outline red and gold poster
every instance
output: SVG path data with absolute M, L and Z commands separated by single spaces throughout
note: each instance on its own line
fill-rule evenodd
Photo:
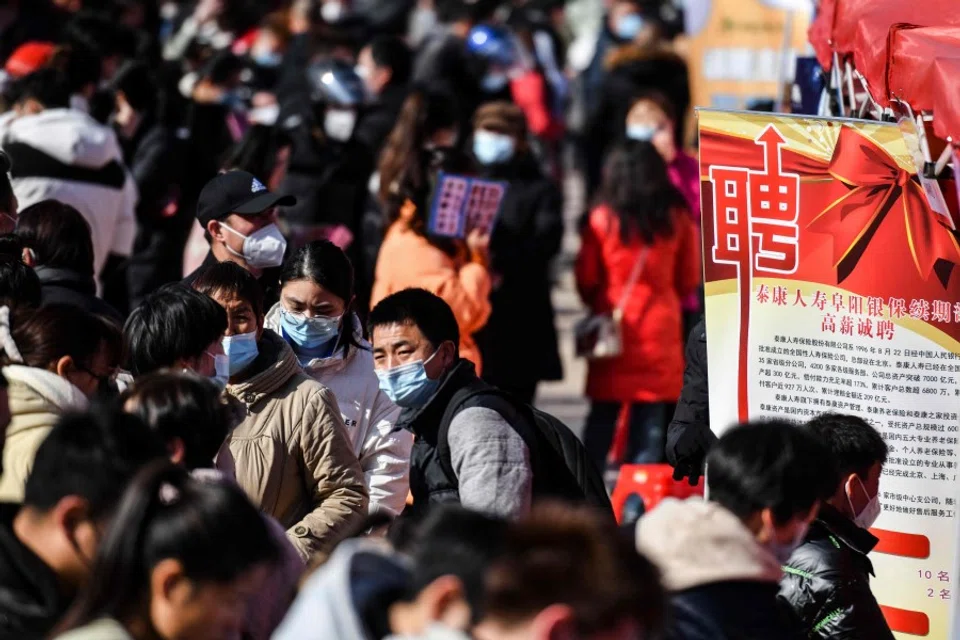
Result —
M 891 449 L 880 487 L 883 512 L 873 532 L 882 540 L 871 557 L 877 573 L 872 587 L 898 637 L 947 638 L 956 591 L 955 559 L 958 445 L 960 411 L 960 250 L 953 220 L 930 210 L 902 135 L 896 124 L 701 110 L 699 120 L 711 423 L 718 432 L 739 421 L 773 415 L 803 421 L 825 412 L 853 413 L 869 420 L 882 434 Z

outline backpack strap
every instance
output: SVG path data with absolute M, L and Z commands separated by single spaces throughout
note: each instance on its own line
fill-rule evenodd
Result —
M 468 385 L 454 393 L 443 415 L 438 429 L 436 446 L 441 467 L 451 482 L 457 483 L 458 479 L 452 465 L 452 457 L 448 437 L 450 426 L 458 413 L 476 398 L 486 397 L 503 402 L 489 403 L 480 402 L 474 405 L 496 411 L 516 430 L 516 419 L 528 421 L 527 412 L 521 410 L 520 403 L 508 393 L 479 380 Z M 518 431 L 528 448 L 534 469 L 538 468 L 534 461 L 537 450 L 536 442 L 531 442 L 529 438 L 535 438 L 535 434 L 527 435 Z M 501 408 L 509 410 L 505 416 Z

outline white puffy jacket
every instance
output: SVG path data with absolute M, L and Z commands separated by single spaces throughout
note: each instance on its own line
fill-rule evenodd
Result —
M 49 109 L 35 115 L 17 116 L 11 112 L 0 118 L 0 146 L 11 158 L 11 182 L 21 210 L 42 200 L 55 199 L 71 205 L 81 213 L 91 228 L 94 251 L 95 274 L 99 275 L 109 253 L 125 256 L 131 255 L 136 229 L 135 208 L 139 197 L 136 185 L 123 163 L 122 151 L 113 129 L 100 124 L 84 112 L 72 109 Z
M 403 510 L 409 490 L 409 466 L 413 437 L 411 433 L 395 426 L 400 410 L 379 388 L 379 381 L 375 374 L 372 351 L 359 332 L 359 320 L 355 319 L 355 339 L 364 349 L 350 348 L 345 358 L 343 349 L 338 349 L 335 355 L 301 363 L 305 372 L 332 391 L 336 397 L 349 437 L 362 467 L 370 497 L 370 514 L 379 509 L 396 516 Z M 266 327 L 281 335 L 280 322 L 280 303 L 267 313 Z

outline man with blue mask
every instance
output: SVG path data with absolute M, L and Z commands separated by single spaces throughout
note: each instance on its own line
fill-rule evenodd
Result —
M 795 551 L 786 565 L 780 593 L 781 601 L 788 605 L 802 621 L 807 638 L 864 638 L 892 640 L 893 635 L 869 586 L 873 568 L 868 555 L 880 541 L 869 530 L 881 514 L 880 479 L 888 454 L 888 447 L 876 429 L 863 419 L 852 415 L 824 414 L 806 424 L 804 428 L 826 446 L 836 458 L 840 471 L 840 480 L 832 497 L 823 504 L 802 545 Z
M 274 304 L 279 298 L 277 267 L 281 266 L 288 243 L 277 225 L 278 207 L 296 205 L 296 198 L 272 193 L 254 176 L 248 172 L 236 170 L 220 174 L 207 183 L 199 196 L 197 217 L 210 243 L 210 250 L 205 260 L 198 269 L 185 278 L 184 283 L 190 286 L 206 268 L 221 262 L 234 262 L 259 279 L 269 305 Z
M 458 357 L 459 329 L 453 311 L 442 299 L 423 289 L 406 289 L 385 298 L 371 312 L 369 322 L 373 345 L 375 366 L 381 389 L 403 410 L 396 424 L 416 434 L 411 457 L 410 482 L 414 512 L 423 512 L 432 505 L 453 502 L 484 513 L 514 517 L 529 512 L 533 493 L 533 456 L 528 444 L 536 441 L 531 429 L 505 401 L 503 406 L 482 406 L 468 399 L 461 404 L 456 401 L 462 391 L 479 383 L 473 364 Z
M 637 549 L 658 565 L 670 596 L 671 626 L 666 636 L 693 640 L 721 638 L 775 638 L 779 640 L 797 640 L 808 637 L 800 623 L 790 611 L 778 604 L 778 593 L 784 565 L 805 536 L 823 501 L 834 493 L 839 477 L 833 455 L 815 438 L 796 424 L 783 421 L 745 423 L 729 430 L 718 441 L 707 458 L 708 501 L 697 497 L 684 501 L 667 499 L 638 521 L 636 532 Z

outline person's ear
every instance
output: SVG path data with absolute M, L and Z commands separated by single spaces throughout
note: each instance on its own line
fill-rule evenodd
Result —
M 577 637 L 574 613 L 570 606 L 563 604 L 555 604 L 549 606 L 536 615 L 530 627 L 530 638 L 538 640 L 573 640 Z
M 36 266 L 36 261 L 33 253 L 29 247 L 23 247 L 21 257 L 23 263 L 27 266 L 33 268 Z
M 59 500 L 54 507 L 51 514 L 53 522 L 62 530 L 66 531 L 71 535 L 79 524 L 89 519 L 89 504 L 84 498 L 74 495 L 68 495 Z
M 56 374 L 63 378 L 68 378 L 69 374 L 76 372 L 77 370 L 76 364 L 71 355 L 65 355 L 56 362 L 54 368 Z
M 183 567 L 179 560 L 169 558 L 160 561 L 152 570 L 150 576 L 150 592 L 155 599 L 159 599 L 165 607 L 182 601 L 185 596 L 186 578 Z
M 760 530 L 757 536 L 758 543 L 764 544 L 775 540 L 777 527 L 775 518 L 772 509 L 768 507 L 763 509 L 759 514 L 760 522 Z
M 463 584 L 457 576 L 447 575 L 438 578 L 429 584 L 422 593 L 425 612 L 429 622 L 442 622 L 446 627 L 463 630 L 469 628 L 472 617 L 470 607 L 466 600 Z
M 222 243 L 224 240 L 223 235 L 223 231 L 219 220 L 211 220 L 207 222 L 206 229 L 211 238 L 215 239 Z
M 186 454 L 184 441 L 180 437 L 175 437 L 167 443 L 167 448 L 170 461 L 176 465 L 183 465 L 184 463 Z

